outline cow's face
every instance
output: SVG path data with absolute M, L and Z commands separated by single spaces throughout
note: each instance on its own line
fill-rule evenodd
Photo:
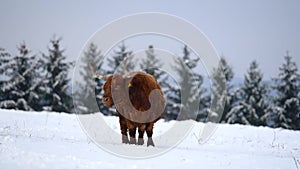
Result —
M 121 101 L 125 97 L 121 96 L 124 92 L 124 83 L 125 85 L 124 79 L 123 77 L 119 75 L 114 75 L 116 76 L 109 76 L 103 87 L 104 91 L 104 93 L 102 99 L 104 105 L 108 107 L 110 107 L 114 105 L 116 103 Z M 112 92 L 114 92 L 114 95 L 115 103 L 112 96 Z

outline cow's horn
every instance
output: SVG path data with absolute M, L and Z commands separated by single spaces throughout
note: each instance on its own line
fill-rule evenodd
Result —
M 107 76 L 105 76 L 97 74 L 96 73 L 94 69 L 94 68 L 90 62 L 89 64 L 89 68 L 91 72 L 92 73 L 94 78 L 107 80 Z
M 97 74 L 94 74 L 93 77 L 99 79 L 107 80 L 108 77 L 106 76 L 101 75 Z

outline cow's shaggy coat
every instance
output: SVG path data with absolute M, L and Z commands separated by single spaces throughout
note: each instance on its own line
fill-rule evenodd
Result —
M 125 143 L 144 145 L 144 140 L 143 138 L 145 130 L 148 137 L 147 146 L 154 145 L 152 138 L 153 132 L 154 123 L 160 118 L 164 111 L 165 107 L 165 101 L 163 93 L 160 86 L 155 78 L 151 75 L 146 73 L 140 72 L 132 72 L 125 76 L 119 75 L 109 76 L 106 81 L 103 87 L 104 89 L 104 93 L 102 98 L 104 105 L 111 107 L 111 106 L 115 105 L 118 113 L 122 137 L 122 142 Z M 136 129 L 138 129 L 138 143 L 135 137 L 136 133 Z M 129 131 L 130 141 L 128 138 L 128 133 Z

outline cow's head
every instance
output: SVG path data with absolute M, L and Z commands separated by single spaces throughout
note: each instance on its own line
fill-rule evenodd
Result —
M 114 105 L 113 98 L 112 100 L 111 86 L 112 80 L 112 76 L 109 76 L 106 81 L 104 85 L 103 84 L 104 93 L 102 97 L 103 104 L 106 106 L 110 107 Z
M 114 75 L 112 76 L 108 76 L 108 77 L 104 85 L 103 84 L 104 93 L 102 99 L 104 105 L 110 107 L 114 105 L 115 103 L 119 103 L 126 100 L 127 99 L 125 93 L 126 95 L 126 89 L 128 92 L 128 88 L 125 86 L 128 86 L 128 79 L 121 75 Z
M 131 84 L 130 85 L 130 81 L 132 77 L 128 74 L 126 76 L 124 75 L 117 75 L 105 76 L 97 74 L 96 73 L 94 70 L 94 68 L 90 62 L 89 67 L 89 68 L 94 77 L 94 78 L 106 80 L 105 84 L 103 85 L 104 93 L 102 97 L 103 104 L 108 107 L 110 107 L 118 103 L 128 101 L 129 97 L 125 94 L 128 94 L 128 90 Z

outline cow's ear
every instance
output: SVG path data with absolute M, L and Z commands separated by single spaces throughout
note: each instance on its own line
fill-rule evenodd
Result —
M 132 87 L 132 82 L 131 84 L 132 76 L 130 75 L 125 75 L 123 76 L 124 80 L 124 84 L 127 85 L 128 88 Z
M 128 84 L 128 88 L 132 87 L 132 83 L 130 81 Z

